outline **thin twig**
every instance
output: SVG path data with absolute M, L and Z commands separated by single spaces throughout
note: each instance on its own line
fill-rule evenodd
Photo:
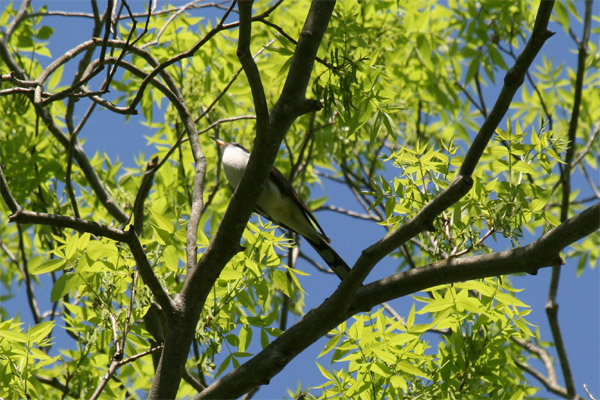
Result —
M 225 29 L 224 26 L 224 22 L 232 10 L 235 2 L 232 2 L 232 4 L 225 13 L 217 25 L 212 29 L 201 39 L 193 46 L 188 50 L 170 58 L 153 69 L 151 73 L 142 82 L 136 95 L 129 105 L 130 110 L 136 108 L 140 101 L 147 86 L 151 80 L 169 66 L 181 60 L 192 56 L 213 37 L 219 32 Z
M 163 348 L 162 344 L 145 351 L 137 354 L 124 360 L 119 360 L 113 359 L 110 366 L 106 373 L 102 378 L 100 382 L 91 396 L 89 400 L 94 400 L 98 399 L 105 387 L 108 382 L 117 370 L 119 368 L 124 365 L 129 363 Z
M 581 166 L 582 171 L 588 182 L 590 187 L 594 193 L 594 196 L 589 198 L 590 199 L 581 199 L 581 203 L 583 203 L 594 200 L 600 198 L 600 192 L 596 186 L 598 183 L 592 179 L 587 170 L 586 166 L 583 163 Z
M 529 341 L 524 341 L 515 337 L 511 337 L 511 340 L 525 350 L 539 357 L 546 370 L 547 376 L 526 363 L 516 362 L 517 366 L 530 374 L 546 387 L 547 390 L 563 397 L 575 400 L 583 400 L 579 395 L 571 396 L 569 395 L 566 388 L 560 385 L 558 381 L 552 358 L 548 352 L 543 348 L 536 345 Z
M 590 399 L 591 400 L 596 400 L 594 396 L 592 395 L 588 389 L 587 385 L 588 384 L 584 383 L 583 384 L 584 389 L 588 395 Z
M 314 210 L 315 211 L 327 210 L 335 212 L 355 218 L 365 220 L 380 222 L 382 220 L 377 217 L 372 215 L 360 213 L 352 210 L 345 209 L 345 208 L 329 204 L 326 204 Z
M 588 141 L 580 153 L 576 156 L 571 165 L 572 169 L 573 168 L 590 152 L 592 146 L 596 141 L 597 136 L 600 132 L 600 121 L 598 122 L 597 122 L 593 129 L 589 139 Z

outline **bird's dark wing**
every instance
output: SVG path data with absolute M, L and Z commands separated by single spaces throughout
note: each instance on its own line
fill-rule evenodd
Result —
M 308 221 L 317 228 L 319 232 L 323 237 L 326 242 L 330 242 L 330 240 L 324 232 L 324 231 L 313 214 L 308 208 L 296 192 L 288 181 L 284 176 L 277 168 L 273 167 L 271 171 L 270 178 L 273 183 L 278 186 L 278 187 L 282 193 L 293 193 L 293 200 L 300 208 L 303 212 Z M 263 213 L 259 211 L 260 214 L 266 217 Z

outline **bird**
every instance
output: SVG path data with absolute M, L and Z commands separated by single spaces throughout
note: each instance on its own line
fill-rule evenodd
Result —
M 302 236 L 317 252 L 329 266 L 334 273 L 343 281 L 350 272 L 350 268 L 342 258 L 330 245 L 330 240 L 326 235 L 315 217 L 302 200 L 285 177 L 276 167 L 272 167 L 270 174 L 258 199 L 254 210 L 273 222 Z M 244 147 L 237 143 L 229 143 L 213 137 L 213 139 L 222 150 L 222 164 L 225 175 L 231 187 L 234 192 L 241 180 L 251 155 Z

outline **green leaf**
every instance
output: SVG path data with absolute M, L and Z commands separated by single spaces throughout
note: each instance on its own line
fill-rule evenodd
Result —
M 318 355 L 317 358 L 319 358 L 331 351 L 339 342 L 341 338 L 341 336 L 337 334 L 330 338 L 328 342 Z
M 8 339 L 10 341 L 26 343 L 28 342 L 28 336 L 21 332 L 19 332 L 11 330 L 6 330 L 0 329 L 0 338 Z
M 52 272 L 57 270 L 62 269 L 66 266 L 66 260 L 62 259 L 50 259 L 45 262 L 38 265 L 36 267 L 29 270 L 29 273 L 35 275 Z
M 37 32 L 36 37 L 41 40 L 45 40 L 50 38 L 54 31 L 54 29 L 48 26 L 42 26 Z
M 556 16 L 558 21 L 566 32 L 569 32 L 569 25 L 570 27 L 569 18 L 569 13 L 566 6 L 563 2 L 564 1 L 556 1 L 553 10 Z
M 241 329 L 239 335 L 239 343 L 238 348 L 240 352 L 245 352 L 249 345 L 251 341 L 252 337 L 252 331 L 248 325 L 244 325 Z
M 175 229 L 172 221 L 166 218 L 160 214 L 158 213 L 152 213 L 152 217 L 156 226 L 166 232 L 170 234 L 174 233 L 174 229 Z
M 234 269 L 229 266 L 227 266 L 221 273 L 218 278 L 227 281 L 237 281 L 244 278 L 244 276 L 242 272 L 236 269 Z
M 263 349 L 269 345 L 269 340 L 267 332 L 263 329 L 261 329 L 261 335 L 260 339 L 261 343 L 261 348 Z
M 78 249 L 79 237 L 77 234 L 72 236 L 67 237 L 65 249 L 65 259 L 67 260 L 71 260 L 73 256 L 75 256 L 76 253 Z
M 537 173 L 535 169 L 530 165 L 520 160 L 518 161 L 512 165 L 513 170 L 517 171 L 518 172 L 526 173 L 535 175 Z
M 50 299 L 53 303 L 59 300 L 70 291 L 70 287 L 69 283 L 74 279 L 77 280 L 76 275 L 71 273 L 65 273 L 59 277 L 54 284 L 52 288 L 51 293 Z
M 524 303 L 515 297 L 507 293 L 499 292 L 494 295 L 495 300 L 502 304 L 520 307 L 528 307 L 528 305 Z
M 169 270 L 173 271 L 177 271 L 179 266 L 179 259 L 177 250 L 176 246 L 172 245 L 167 245 L 163 251 L 163 258 L 166 266 Z
M 391 376 L 390 381 L 393 387 L 398 388 L 403 391 L 404 391 L 408 390 L 408 386 L 407 382 L 404 378 L 399 375 L 393 375 L 395 376 Z
M 46 321 L 38 324 L 33 327 L 28 331 L 28 335 L 30 342 L 38 342 L 48 336 L 54 327 L 54 321 Z
M 369 370 L 384 378 L 388 378 L 392 375 L 391 370 L 384 364 L 378 361 L 379 362 L 375 362 L 370 365 Z
M 222 374 L 232 361 L 232 355 L 227 355 L 219 367 L 216 373 L 215 372 L 215 377 L 217 377 Z
M 408 329 L 412 328 L 414 324 L 415 320 L 415 303 L 413 303 L 410 310 L 409 315 L 406 321 L 406 325 Z
M 427 379 L 431 379 L 428 374 L 427 374 L 409 362 L 407 361 L 400 361 L 397 365 L 398 369 L 399 369 L 409 374 L 421 377 Z
M 330 380 L 335 381 L 335 377 L 331 372 L 324 368 L 317 362 L 315 362 L 319 370 L 324 377 Z
M 465 78 L 465 84 L 467 84 L 471 82 L 474 78 L 476 73 L 477 72 L 481 61 L 479 57 L 475 57 L 470 61 Z
M 62 78 L 62 76 L 64 69 L 64 65 L 62 65 L 59 67 L 52 73 L 48 82 L 48 89 L 51 90 L 56 90 L 58 87 Z
M 279 289 L 283 292 L 289 297 L 293 296 L 292 295 L 289 285 L 289 281 L 285 273 L 280 270 L 274 270 L 273 273 L 273 281 L 278 289 Z
M 560 220 L 550 212 L 548 211 L 547 210 L 544 214 L 544 216 L 547 222 L 549 222 L 552 227 L 554 227 L 560 225 Z

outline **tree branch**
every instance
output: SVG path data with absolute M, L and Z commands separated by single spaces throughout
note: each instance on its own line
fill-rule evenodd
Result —
M 257 131 L 268 131 L 269 117 L 269 112 L 267 103 L 260 74 L 251 52 L 250 48 L 252 17 L 252 1 L 242 1 L 239 3 L 240 23 L 238 45 L 237 50 L 237 54 L 249 84 L 251 90 L 257 118 Z
M 595 232 L 600 226 L 600 202 L 596 204 L 551 230 L 538 239 L 527 246 L 496 253 L 459 258 L 453 258 L 391 276 L 364 286 L 357 294 L 350 309 L 354 313 L 369 309 L 378 304 L 425 288 L 443 284 L 464 281 L 492 276 L 524 273 L 535 274 L 539 268 L 563 264 L 560 253 L 565 247 Z
M 542 362 L 547 372 L 547 376 L 529 365 L 525 363 L 516 362 L 517 366 L 533 376 L 545 386 L 548 391 L 569 399 L 584 400 L 576 394 L 575 397 L 569 395 L 565 387 L 561 386 L 558 382 L 552 358 L 546 350 L 530 342 L 511 337 L 511 340 L 527 351 L 536 355 Z

